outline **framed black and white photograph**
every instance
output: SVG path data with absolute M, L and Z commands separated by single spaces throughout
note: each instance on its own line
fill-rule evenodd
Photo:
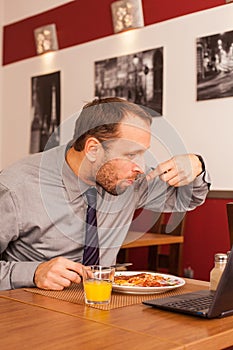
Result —
M 197 70 L 197 100 L 204 100 L 228 97 L 233 96 L 233 31 L 229 31 L 209 36 L 201 37 L 196 40 Z
M 30 149 L 30 153 L 36 153 L 59 145 L 60 141 L 60 132 L 58 127 L 60 124 L 60 72 L 54 72 L 54 73 L 32 77 L 31 80 L 31 113 L 32 117 L 31 126 Z
M 105 59 L 105 60 L 95 62 L 95 96 L 99 98 L 114 96 L 125 98 L 129 101 L 149 107 L 154 111 L 153 116 L 161 116 L 163 111 L 163 47 L 135 53 L 128 55 Z

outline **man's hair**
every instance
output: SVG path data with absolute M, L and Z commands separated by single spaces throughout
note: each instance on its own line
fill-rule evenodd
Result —
M 73 139 L 73 145 L 76 151 L 82 151 L 84 148 L 86 140 L 91 136 L 97 138 L 100 143 L 120 136 L 119 133 L 119 125 L 125 117 L 130 114 L 143 119 L 151 125 L 152 119 L 150 114 L 143 108 L 133 103 L 117 97 L 108 97 L 110 98 L 96 99 L 86 104 L 83 108 L 76 122 Z

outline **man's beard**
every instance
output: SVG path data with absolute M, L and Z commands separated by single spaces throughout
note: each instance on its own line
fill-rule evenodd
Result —
M 102 187 L 105 191 L 112 195 L 117 196 L 123 194 L 127 189 L 127 187 L 123 187 L 119 185 L 113 186 L 109 183 L 109 184 L 105 182 L 105 183 L 97 181 L 95 182 Z
M 99 170 L 97 173 L 96 178 L 96 183 L 99 185 L 106 191 L 112 195 L 117 196 L 125 192 L 127 188 L 128 187 L 123 185 L 123 179 L 122 181 L 118 181 L 118 179 L 112 165 L 109 163 L 105 163 Z

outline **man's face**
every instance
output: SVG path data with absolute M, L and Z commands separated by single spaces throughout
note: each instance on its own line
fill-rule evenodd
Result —
M 108 192 L 114 195 L 118 195 L 124 192 L 129 186 L 133 184 L 137 176 L 145 172 L 144 154 L 150 145 L 150 126 L 143 120 L 137 117 L 132 118 L 128 117 L 127 119 L 127 123 L 121 123 L 119 127 L 120 137 L 114 140 L 106 142 L 106 149 L 104 144 L 105 149 L 104 154 L 98 165 L 98 169 L 96 172 L 96 182 L 104 188 Z

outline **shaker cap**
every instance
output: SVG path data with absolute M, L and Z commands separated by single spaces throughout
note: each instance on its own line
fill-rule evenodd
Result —
M 219 253 L 215 254 L 214 258 L 215 262 L 226 262 L 227 260 L 227 254 L 223 253 Z

